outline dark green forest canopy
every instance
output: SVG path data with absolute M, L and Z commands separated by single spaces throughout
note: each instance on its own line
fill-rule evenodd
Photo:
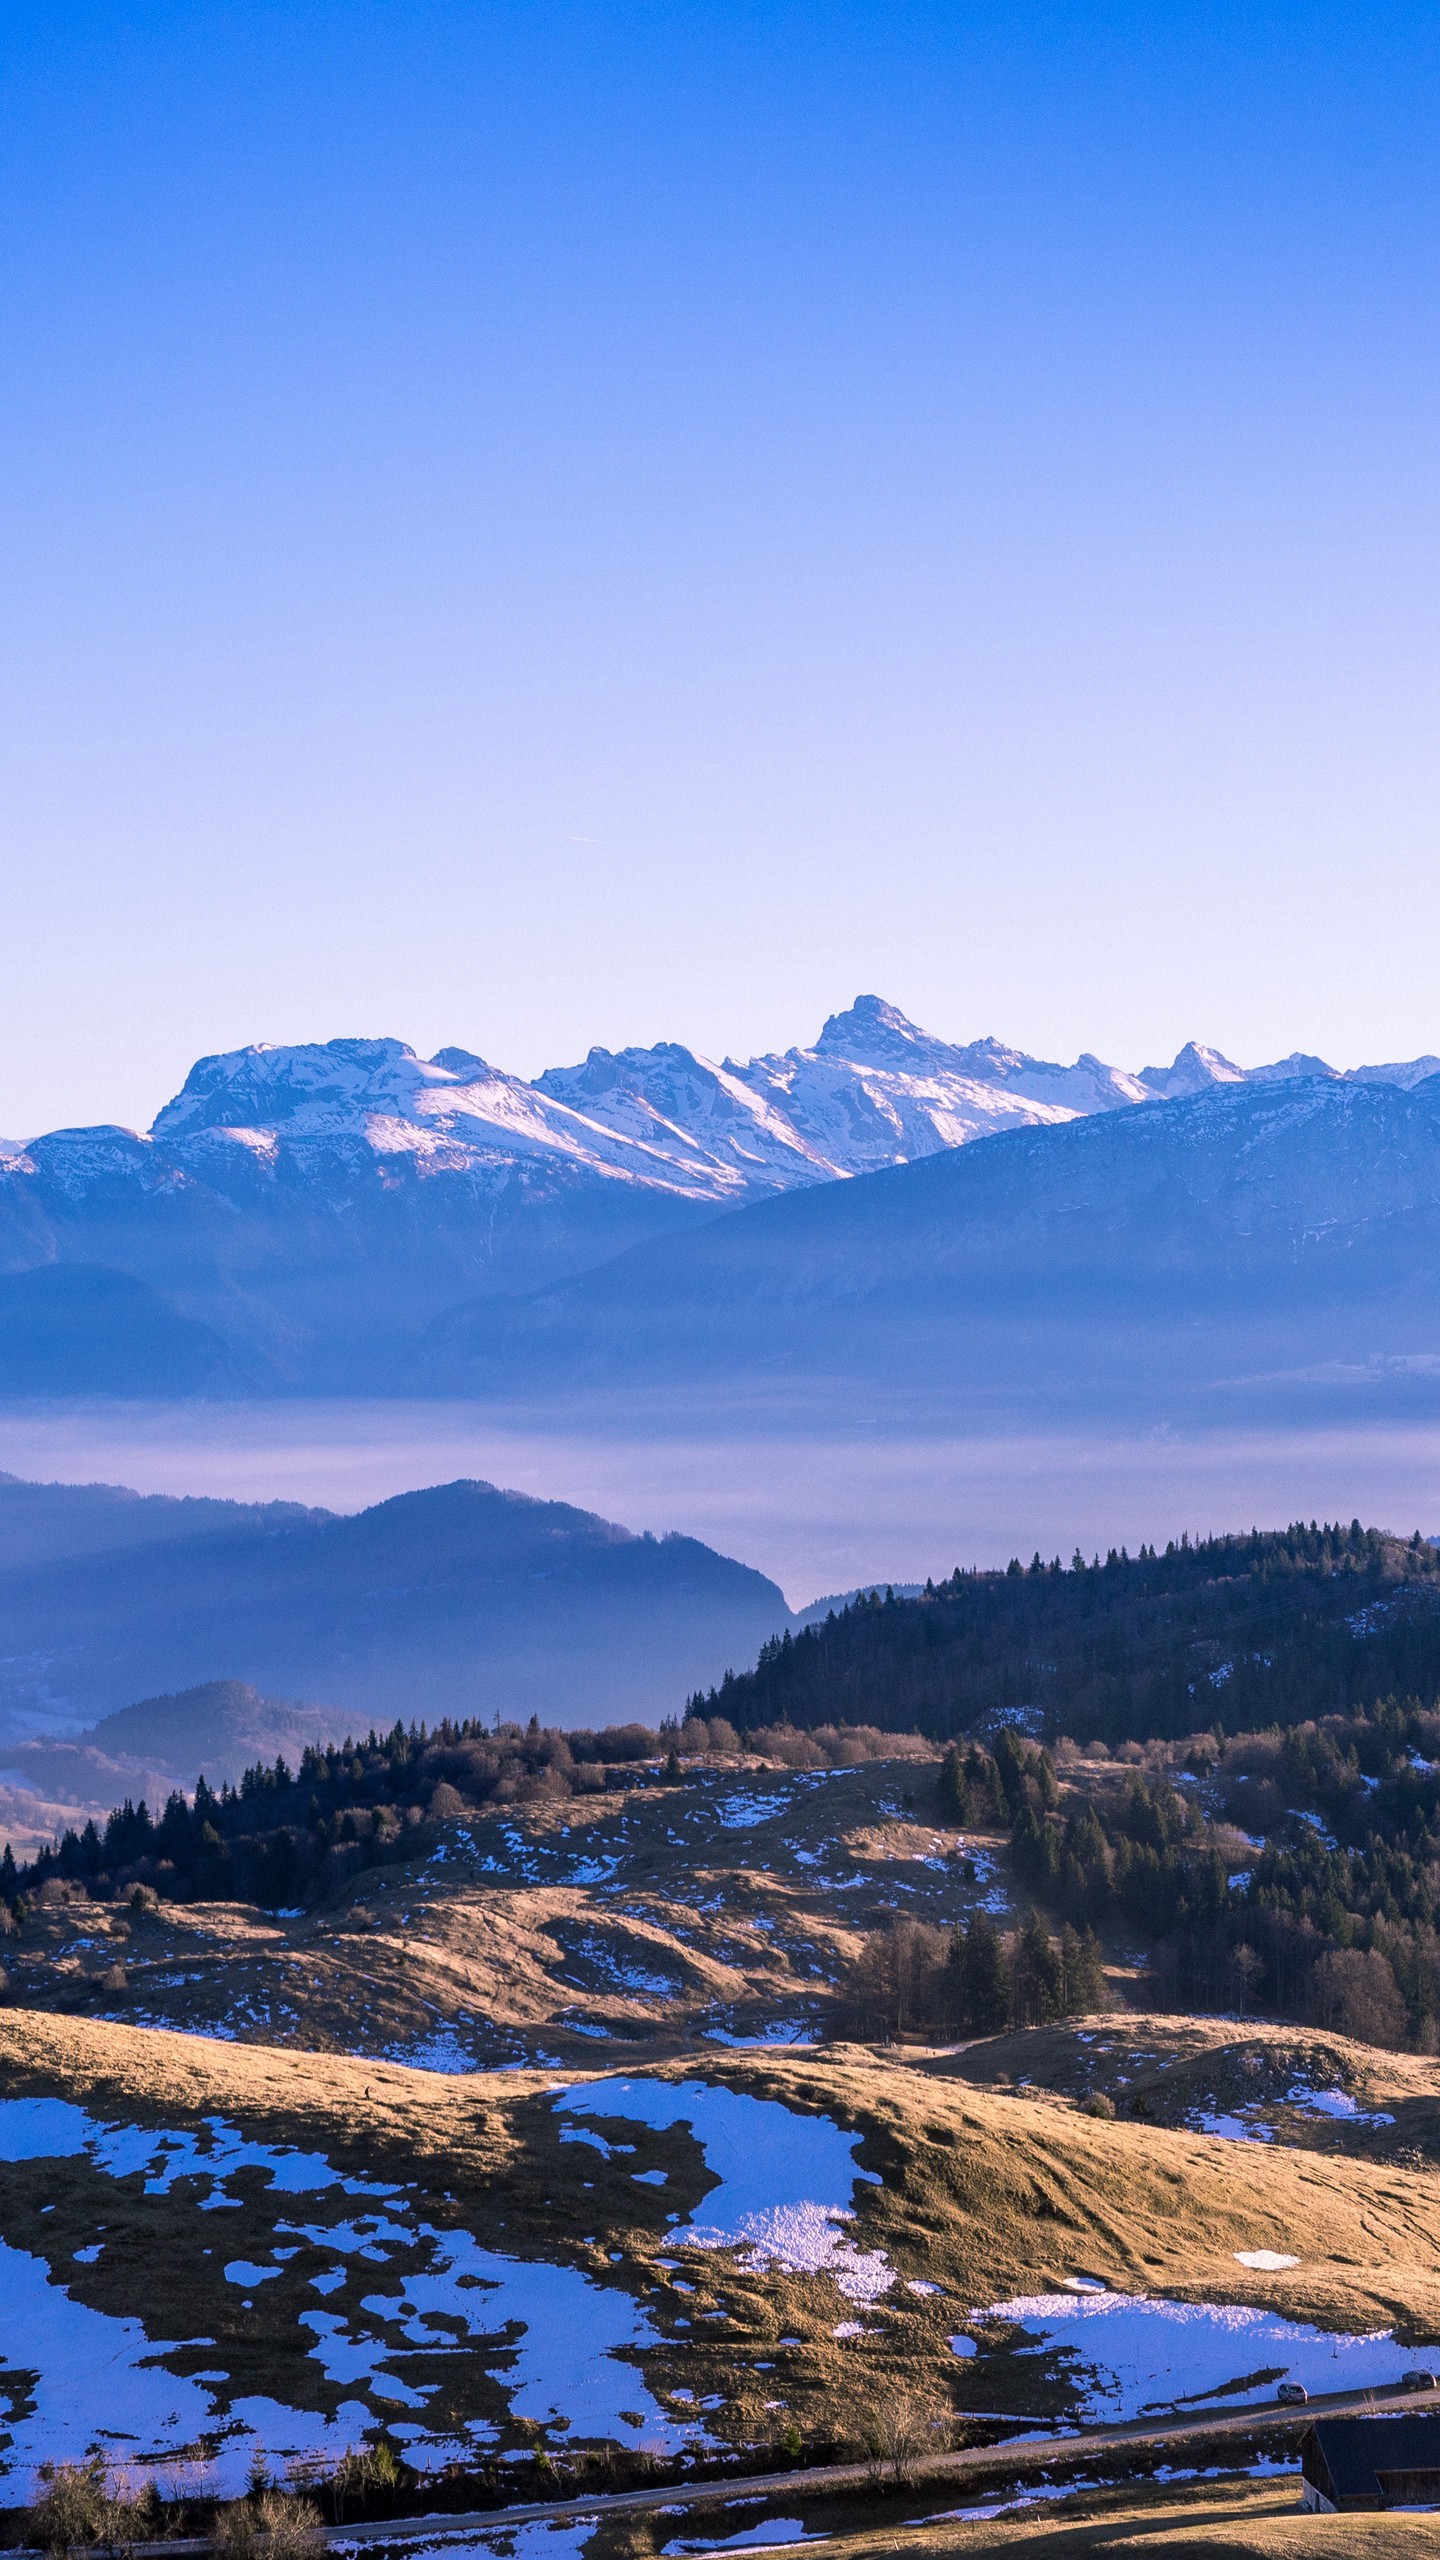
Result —
M 1440 1697 L 1440 1553 L 1425 1538 L 1399 1539 L 1356 1522 L 1181 1542 L 1093 1561 L 1012 1563 L 1006 1571 L 962 1571 L 909 1600 L 873 1592 L 817 1625 L 766 1644 L 755 1668 L 691 1702 L 692 1714 L 723 1717 L 740 1732 L 782 1724 L 862 1723 L 947 1740 L 1001 1710 L 1034 1709 L 1045 1730 L 1082 1740 L 1173 1739 L 1219 1723 L 1232 1732 L 1350 1711 L 1386 1696 Z
M 202 1774 L 192 1800 L 176 1789 L 159 1813 L 127 1800 L 101 1824 L 91 1820 L 22 1867 L 7 1843 L 0 1859 L 0 1897 L 18 1910 L 21 1894 L 59 1883 L 108 1897 L 137 1887 L 169 1899 L 240 1899 L 282 1909 L 319 1900 L 343 1888 L 360 1869 L 413 1852 L 421 1822 L 591 1793 L 633 1783 L 661 1747 L 656 1732 L 637 1724 L 560 1734 L 532 1719 L 528 1727 L 445 1720 L 432 1729 L 397 1722 L 388 1733 L 305 1750 L 296 1771 L 282 1759 L 249 1767 L 238 1787 L 211 1788 Z

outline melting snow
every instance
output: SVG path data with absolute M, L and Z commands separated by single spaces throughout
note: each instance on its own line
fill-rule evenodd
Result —
M 219 2117 L 208 2118 L 199 2130 L 176 2131 L 96 2122 L 72 2103 L 53 2099 L 0 2100 L 0 2162 L 89 2155 L 98 2169 L 114 2178 L 144 2172 L 146 2195 L 168 2195 L 180 2179 L 201 2182 L 211 2191 L 201 2206 L 219 2201 L 237 2205 L 243 2200 L 228 2193 L 227 2180 L 240 2168 L 257 2167 L 268 2172 L 271 2192 L 296 2193 L 341 2188 L 346 2194 L 389 2198 L 400 2192 L 394 2184 L 344 2178 L 323 2155 L 249 2141 Z
M 714 1809 L 718 1824 L 725 1830 L 751 1828 L 788 1810 L 789 1796 L 785 1794 L 736 1793 L 717 1803 Z
M 74 2300 L 50 2276 L 42 2260 L 0 2242 L 0 2323 L 10 2407 L 0 2473 L 22 2496 L 32 2496 L 39 2463 L 82 2459 L 95 2445 L 120 2462 L 160 2465 L 201 2436 L 221 2438 L 212 2467 L 221 2494 L 236 2495 L 244 2485 L 255 2437 L 273 2454 L 338 2458 L 372 2417 L 364 2407 L 347 2402 L 332 2422 L 255 2397 L 233 2399 L 223 2416 L 199 2378 L 176 2376 L 160 2360 L 184 2342 L 151 2339 L 139 2319 L 104 2314 Z
M 537 2518 L 517 2524 L 496 2523 L 490 2527 L 467 2527 L 462 2535 L 446 2534 L 439 2519 L 434 2538 L 406 2543 L 412 2560 L 580 2560 L 595 2533 L 594 2517 L 576 2520 Z M 408 2429 L 402 2424 L 388 2430 L 398 2439 L 408 2439 Z
M 838 2226 L 852 2217 L 855 2182 L 866 2175 L 853 2161 L 862 2136 L 841 2131 L 829 2118 L 799 2115 L 781 2104 L 705 2084 L 605 2080 L 565 2093 L 557 2111 L 640 2122 L 660 2130 L 687 2123 L 718 2183 L 705 2198 L 692 2224 L 674 2233 L 674 2240 L 706 2248 L 744 2247 L 752 2269 L 775 2264 L 796 2272 L 829 2273 L 850 2299 L 872 2301 L 890 2288 L 895 2277 L 882 2251 L 860 2252 Z
M 1362 2110 L 1357 2101 L 1339 2087 L 1318 2092 L 1298 2083 L 1287 2092 L 1287 2102 L 1332 2119 L 1353 2122 L 1370 2127 L 1391 2126 L 1395 2121 L 1394 2115 L 1380 2111 L 1368 2112 Z
M 662 2560 L 674 2560 L 674 2556 L 745 2549 L 761 2550 L 826 2537 L 809 2535 L 800 2519 L 782 2517 L 769 2519 L 720 2538 L 710 2537 L 676 2538 L 661 2545 Z
M 387 2048 L 389 2058 L 413 2068 L 451 2076 L 470 2075 L 477 2069 L 473 2055 L 461 2042 L 453 2029 L 445 2028 L 405 2045 L 398 2045 Z
M 1297 2380 L 1312 2394 L 1379 2387 L 1398 2380 L 1412 2357 L 1387 2331 L 1355 2336 L 1324 2331 L 1251 2306 L 1195 2304 L 1107 2293 L 1078 2296 L 1063 2293 L 1016 2298 L 974 2318 L 1014 2322 L 1036 2341 L 1033 2352 L 1059 2353 L 1067 2362 L 1078 2396 L 1075 2414 L 1083 2422 L 1129 2420 L 1156 2410 L 1202 2405 L 1223 2395 L 1230 2404 L 1272 2395 L 1279 2378 Z M 951 2340 L 958 2353 L 971 2352 L 970 2339 Z
M 754 2049 L 777 2045 L 801 2044 L 810 2045 L 817 2041 L 816 2032 L 802 2021 L 776 2020 L 754 2035 L 742 2035 L 717 2026 L 708 2027 L 703 2030 L 706 2040 L 734 2049 Z
M 25 2495 L 38 2461 L 79 2458 L 94 2444 L 131 2461 L 160 2461 L 201 2440 L 216 2446 L 219 2484 L 227 2495 L 242 2487 L 256 2438 L 270 2457 L 307 2454 L 332 2460 L 396 2406 L 422 2410 L 438 2386 L 429 2378 L 437 2352 L 455 2350 L 454 2332 L 492 2346 L 491 2364 L 516 2416 L 547 2425 L 563 2419 L 576 2434 L 677 2444 L 684 2434 L 654 2400 L 630 2357 L 663 2341 L 631 2294 L 569 2267 L 509 2259 L 483 2248 L 464 2230 L 441 2230 L 412 2215 L 393 2183 L 343 2177 L 322 2155 L 248 2141 L 220 2118 L 184 2133 L 97 2123 L 66 2101 L 0 2100 L 0 2158 L 13 2161 L 87 2156 L 110 2177 L 141 2174 L 147 2195 L 168 2195 L 181 2180 L 196 2181 L 198 2210 L 242 2203 L 224 2184 L 241 2167 L 267 2171 L 270 2194 L 343 2194 L 387 2207 L 346 2223 L 280 2224 L 276 2234 L 386 2269 L 389 2243 L 421 2256 L 422 2266 L 392 2273 L 390 2292 L 371 2292 L 351 2319 L 313 2308 L 298 2315 L 314 2342 L 308 2353 L 332 2383 L 366 2389 L 367 2398 L 346 2400 L 333 2420 L 225 2392 L 225 2373 L 178 2377 L 161 2361 L 185 2342 L 151 2339 L 139 2319 L 112 2317 L 71 2298 L 38 2257 L 0 2244 L 0 2354 L 14 2407 L 0 2474 L 22 2473 Z M 422 2469 L 468 2448 L 413 2423 L 404 2429 L 409 2458 Z M 231 2284 L 253 2286 L 278 2276 L 281 2268 L 236 2258 L 223 2267 Z M 332 2267 L 310 2279 L 321 2294 L 340 2290 L 345 2271 Z M 487 2421 L 471 2422 L 470 2443 L 494 2436 Z M 418 2352 L 425 2360 L 417 2381 L 400 2371 Z

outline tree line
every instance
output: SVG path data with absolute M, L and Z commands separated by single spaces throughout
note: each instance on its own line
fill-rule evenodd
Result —
M 282 1758 L 248 1768 L 238 1784 L 213 1788 L 202 1774 L 192 1798 L 175 1789 L 158 1812 L 128 1799 L 102 1822 L 91 1820 L 20 1866 L 8 1843 L 0 1860 L 0 1897 L 13 1905 L 56 1878 L 102 1898 L 137 1891 L 173 1900 L 240 1900 L 278 1911 L 322 1903 L 360 1869 L 414 1853 L 421 1824 L 680 1779 L 687 1758 L 740 1756 L 754 1749 L 790 1767 L 858 1766 L 878 1758 L 933 1757 L 924 1742 L 864 1727 L 738 1736 L 722 1719 L 670 1723 L 658 1732 L 638 1724 L 563 1733 L 532 1720 L 528 1726 L 445 1721 L 435 1727 L 397 1722 L 387 1733 L 306 1750 L 294 1772 Z
M 1440 1698 L 1440 1552 L 1424 1539 L 1392 1537 L 1353 1521 L 1152 1546 L 1092 1558 L 1013 1560 L 1005 1571 L 961 1571 L 910 1599 L 872 1590 L 818 1623 L 765 1644 L 755 1666 L 690 1701 L 693 1716 L 721 1717 L 742 1734 L 759 1726 L 869 1723 L 945 1741 L 999 1715 L 1033 1709 L 1046 1731 L 1108 1742 L 1185 1737 L 1222 1705 L 1232 1729 L 1295 1723 L 1399 1695 Z
M 426 1820 L 599 1792 L 644 1781 L 661 1745 L 654 1731 L 639 1724 L 568 1733 L 542 1728 L 534 1718 L 529 1725 L 491 1728 L 476 1720 L 404 1725 L 335 1746 L 307 1748 L 293 1772 L 282 1757 L 247 1769 L 237 1786 L 211 1787 L 202 1774 L 191 1799 L 175 1789 L 159 1813 L 127 1800 L 101 1824 L 91 1820 L 21 1866 L 7 1843 L 0 1865 L 0 1893 L 10 1902 L 58 1877 L 103 1897 L 140 1888 L 174 1900 L 242 1900 L 281 1910 L 324 1899 L 360 1868 L 414 1852 L 416 1829 Z

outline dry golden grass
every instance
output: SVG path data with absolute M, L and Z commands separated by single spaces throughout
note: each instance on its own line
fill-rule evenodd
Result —
M 30 1917 L 0 1953 L 15 1998 L 26 2006 L 121 2018 L 319 2049 L 404 2050 L 447 2028 L 484 2065 L 549 2055 L 587 2064 L 597 2031 L 642 2050 L 678 2051 L 715 2020 L 751 2033 L 778 2017 L 821 2017 L 864 1932 L 888 1916 L 902 1883 L 906 1909 L 943 1923 L 973 1907 L 976 1891 L 960 1860 L 942 1858 L 956 1837 L 887 1807 L 908 1791 L 923 1812 L 932 1770 L 872 1763 L 809 1786 L 784 1770 L 704 1768 L 680 1788 L 537 1805 L 425 1828 L 413 1858 L 364 1870 L 336 1903 L 304 1917 L 271 1916 L 241 1905 L 166 1905 L 139 1922 L 119 1903 L 60 1900 Z M 775 1815 L 733 1827 L 722 1818 L 736 1795 L 780 1806 Z
M 1204 2560 L 1413 2560 L 1435 2551 L 1440 2520 L 1426 2515 L 1312 2516 L 1300 2513 L 1295 2483 L 1268 2481 L 1157 2486 L 1086 2493 L 1057 2505 L 1041 2505 L 1010 2515 L 872 2529 L 826 2540 L 825 2560 L 948 2560 L 988 2560 L 988 2555 L 1021 2554 L 1024 2560 L 1144 2560 L 1175 2560 L 1180 2553 L 1202 2555 Z
M 925 2058 L 927 2072 L 981 2086 L 1024 2084 L 1080 2103 L 1093 2092 L 1108 2096 L 1121 2114 L 1179 2128 L 1194 2114 L 1237 2114 L 1287 2143 L 1384 2159 L 1420 2149 L 1440 2160 L 1440 2064 L 1431 2058 L 1391 2052 L 1317 2029 L 1140 2011 L 1108 2014 L 986 2040 L 950 2054 Z M 1310 2114 L 1286 2104 L 1287 2092 L 1298 2084 L 1320 2091 L 1341 2089 L 1365 2116 L 1390 2115 L 1390 2126 Z
M 343 2172 L 404 2183 L 433 2222 L 462 2226 L 509 2256 L 552 2256 L 646 2296 L 664 2341 L 643 2359 L 652 2387 L 720 2397 L 719 2429 L 746 2443 L 769 2440 L 777 2400 L 814 2438 L 844 2428 L 877 2379 L 937 2404 L 1060 2414 L 1065 2394 L 1037 2360 L 1003 2351 L 960 2362 L 947 2341 L 971 2308 L 1054 2287 L 1078 2270 L 1122 2290 L 1263 2306 L 1351 2332 L 1397 2326 L 1407 2342 L 1440 2339 L 1440 2178 L 1353 2159 L 1206 2140 L 1163 2129 L 1096 2121 L 1061 2104 L 974 2089 L 851 2047 L 816 2055 L 708 2055 L 665 2067 L 826 2115 L 863 2135 L 857 2161 L 884 2181 L 857 2189 L 856 2244 L 886 2250 L 899 2278 L 922 2277 L 944 2290 L 921 2298 L 900 2285 L 863 2315 L 864 2336 L 838 2341 L 832 2331 L 854 2311 L 828 2277 L 749 2270 L 728 2253 L 679 2250 L 693 2294 L 679 2294 L 658 2263 L 677 2254 L 666 2209 L 692 2215 L 710 2183 L 686 2129 L 648 2134 L 622 2163 L 560 2139 L 548 2072 L 456 2079 L 334 2055 L 315 2056 L 13 2011 L 0 2013 L 0 2094 L 62 2094 L 103 2119 L 180 2127 L 220 2115 L 256 2139 L 323 2151 Z M 63 2262 L 66 2282 L 111 2312 L 145 2299 L 152 2324 L 168 2336 L 208 2336 L 248 2357 L 249 2384 L 315 2406 L 308 2338 L 289 2329 L 319 2260 L 297 2255 L 249 2313 L 196 2252 L 215 2227 L 179 2190 L 160 2198 L 105 2180 L 79 2159 L 8 2171 L 0 2233 Z M 286 2209 L 258 2177 L 225 2223 L 226 2252 L 263 2256 Z M 1295 2254 L 1300 2265 L 1268 2275 L 1241 2268 L 1234 2252 L 1265 2248 Z M 107 2243 L 99 2266 L 77 2271 L 72 2254 L 104 2223 Z M 665 2168 L 666 2187 L 636 2186 L 637 2166 Z

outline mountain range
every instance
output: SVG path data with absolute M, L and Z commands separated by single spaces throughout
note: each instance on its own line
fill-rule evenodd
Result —
M 1411 1092 L 1440 1070 L 1436 1057 L 1339 1073 L 1307 1055 L 1248 1070 L 1193 1042 L 1166 1068 L 1121 1071 L 1088 1054 L 1064 1067 L 984 1039 L 958 1046 L 924 1032 L 876 996 L 828 1019 L 813 1047 L 718 1065 L 676 1044 L 606 1052 L 526 1082 L 457 1047 L 423 1060 L 396 1039 L 253 1047 L 201 1060 L 146 1134 L 111 1126 L 61 1130 L 0 1152 L 0 1391 L 11 1395 L 385 1389 L 437 1375 L 433 1339 L 413 1363 L 422 1335 L 464 1303 L 542 1293 L 641 1247 L 676 1241 L 731 1211 L 926 1160 L 1008 1132 L 1061 1129 L 1079 1119 L 1155 1120 L 1154 1105 L 1210 1095 Z
M 1127 1269 L 1147 1273 L 1178 1215 L 1196 1269 L 1238 1250 L 1230 1194 L 1260 1202 L 1274 1149 L 1298 1163 L 1322 1122 L 1362 1134 L 1356 1163 L 1316 1159 L 1307 1178 L 1306 1234 L 1335 1235 L 1405 1211 L 1407 1151 L 1430 1124 L 1436 1057 L 1340 1072 L 1305 1054 L 1248 1070 L 1193 1042 L 1165 1069 L 1119 1070 L 1088 1054 L 1064 1067 L 984 1039 L 958 1046 L 922 1031 L 891 1005 L 869 995 L 828 1020 L 812 1048 L 717 1065 L 675 1044 L 607 1052 L 525 1082 L 456 1047 L 425 1061 L 395 1039 L 251 1048 L 201 1060 L 146 1134 L 112 1127 L 61 1130 L 0 1153 L 0 1393 L 162 1395 L 467 1389 L 501 1381 L 567 1328 L 566 1358 L 595 1352 L 595 1308 L 617 1286 L 673 1333 L 690 1270 L 739 1274 L 747 1256 L 801 1253 L 776 1274 L 781 1302 L 799 1303 L 822 1234 L 905 1272 L 913 1296 L 919 1251 L 932 1283 L 974 1294 L 962 1271 L 1016 1277 L 1016 1221 L 1039 1220 L 1019 1260 L 1042 1291 L 1062 1268 L 1099 1269 L 1119 1248 L 1118 1219 L 1134 1214 Z M 1062 1211 L 1044 1204 L 1074 1166 L 1088 1171 Z M 1214 1170 L 1229 1148 L 1242 1150 L 1228 1176 Z M 1076 1150 L 1077 1127 L 1109 1133 Z M 1204 1158 L 1210 1193 L 1190 1198 Z M 992 1170 L 958 1174 L 962 1156 Z
M 421 1349 L 432 1383 L 479 1394 L 669 1385 L 716 1396 L 803 1386 L 814 1409 L 832 1412 L 894 1394 L 1006 1427 L 1071 1415 L 1184 1422 L 1434 1410 L 1440 1390 L 1440 1077 L 1407 1088 L 1332 1079 L 1220 1087 L 1151 1108 L 1012 1133 L 916 1163 L 758 1204 L 688 1236 L 657 1241 L 519 1302 L 473 1302 L 436 1322 Z
M 297 1506 L 139 1496 L 120 1486 L 31 1484 L 0 1477 L 0 1740 L 61 1742 L 83 1732 L 84 1751 L 173 1769 L 184 1764 L 186 1726 L 203 1724 L 217 1766 L 277 1730 L 269 1702 L 303 1697 L 315 1704 L 283 1715 L 329 1734 L 402 1716 L 434 1724 L 445 1716 L 541 1718 L 565 1727 L 657 1719 L 681 1708 L 690 1689 L 752 1659 L 767 1636 L 794 1623 L 778 1585 L 691 1538 L 639 1535 L 590 1513 L 466 1480 L 397 1497 L 350 1516 Z M 75 1785 L 84 1772 L 35 1763 L 35 1785 Z M 214 1747 L 222 1708 L 224 1753 Z

